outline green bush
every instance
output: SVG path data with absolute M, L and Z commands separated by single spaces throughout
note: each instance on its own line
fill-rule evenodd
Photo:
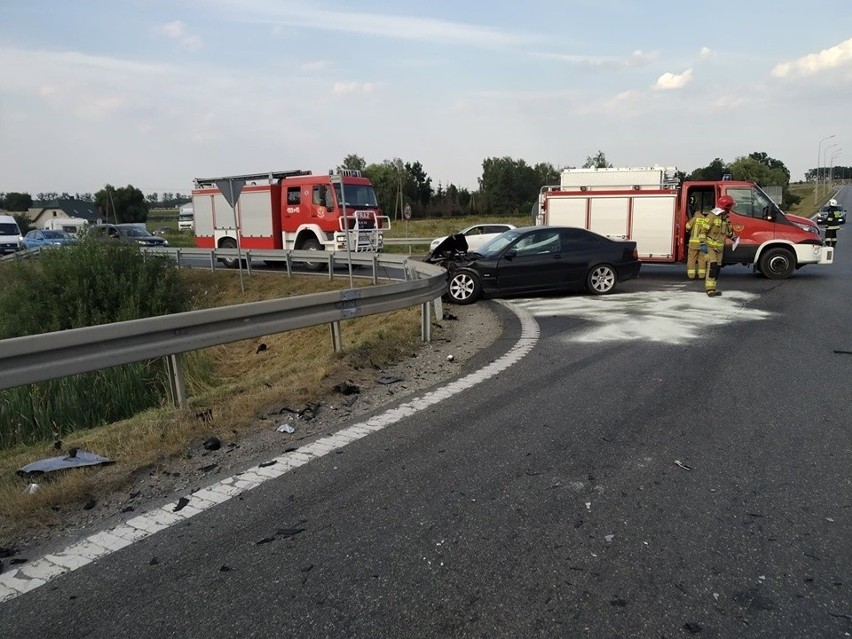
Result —
M 16 263 L 4 271 L 5 286 L 0 291 L 0 339 L 64 330 L 173 313 L 188 310 L 190 298 L 176 266 L 168 257 L 143 255 L 133 246 L 85 238 L 79 245 L 41 251 L 39 259 Z M 165 368 L 159 359 L 0 391 L 0 447 L 41 441 L 77 430 L 121 419 L 162 402 L 165 395 Z

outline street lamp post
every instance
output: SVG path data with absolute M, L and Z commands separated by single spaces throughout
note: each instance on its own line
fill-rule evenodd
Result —
M 841 154 L 842 148 L 839 148 L 832 153 L 830 164 L 830 169 L 829 173 L 830 185 L 829 189 L 832 190 L 834 187 L 833 171 L 835 159 Z
M 829 150 L 837 146 L 837 143 L 832 143 L 825 146 L 823 153 L 822 169 L 826 169 L 828 165 L 828 154 Z M 824 181 L 826 192 L 828 189 L 828 179 L 826 175 Z
M 819 188 L 820 166 L 822 143 L 827 140 L 835 137 L 836 133 L 823 138 L 819 141 L 818 150 L 818 157 L 817 170 L 815 179 L 814 200 L 814 204 L 816 204 Z

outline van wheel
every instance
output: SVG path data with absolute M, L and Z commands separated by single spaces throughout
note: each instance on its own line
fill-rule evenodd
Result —
M 237 249 L 237 244 L 235 240 L 231 238 L 227 238 L 222 240 L 218 248 L 227 249 Z M 223 264 L 226 268 L 237 268 L 239 259 L 235 258 L 218 258 Z
M 315 238 L 309 238 L 303 242 L 300 248 L 301 250 L 310 251 L 324 251 L 323 247 Z M 328 264 L 324 261 L 304 261 L 303 264 L 306 269 L 310 271 L 320 271 L 325 269 Z
M 787 249 L 779 247 L 769 249 L 761 255 L 759 262 L 759 271 L 766 277 L 770 279 L 786 279 L 792 274 L 796 266 L 796 262 L 795 257 L 792 252 Z
M 615 288 L 617 281 L 617 275 L 614 269 L 608 265 L 599 265 L 592 268 L 587 275 L 586 287 L 591 294 L 608 294 Z

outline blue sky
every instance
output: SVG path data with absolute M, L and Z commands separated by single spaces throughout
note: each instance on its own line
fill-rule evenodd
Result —
M 94 192 L 107 184 L 136 186 L 144 192 L 190 192 L 193 178 L 300 168 L 323 173 L 353 152 L 371 163 L 399 157 L 406 162 L 420 161 L 433 182 L 476 189 L 483 158 L 498 156 L 574 167 L 601 149 L 615 166 L 676 166 L 686 171 L 760 150 L 784 162 L 796 180 L 817 163 L 852 164 L 852 3 L 846 0 L 799 3 L 756 0 L 676 3 L 632 0 L 429 1 L 145 0 L 3 0 L 0 13 L 0 192 Z

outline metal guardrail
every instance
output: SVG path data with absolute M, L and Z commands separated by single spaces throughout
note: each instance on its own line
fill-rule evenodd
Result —
M 335 325 L 343 320 L 401 309 L 420 304 L 426 319 L 421 318 L 422 338 L 427 342 L 430 338 L 428 318 L 432 307 L 447 289 L 446 273 L 442 268 L 398 255 L 352 254 L 352 264 L 398 268 L 404 273 L 405 280 L 369 287 L 348 289 L 181 313 L 36 335 L 0 340 L 0 390 L 158 357 L 171 357 L 170 366 L 177 365 L 174 356 L 184 352 L 261 336 L 330 323 L 335 336 Z M 289 251 L 292 261 L 307 258 L 316 260 L 318 252 Z M 173 253 L 211 255 L 207 249 L 167 249 Z M 251 251 L 252 258 L 263 259 L 267 252 Z M 219 250 L 217 256 L 230 256 L 226 250 Z M 329 262 L 340 264 L 342 259 L 338 256 Z M 338 327 L 335 348 L 340 340 Z M 147 252 L 159 253 L 165 251 L 158 249 Z

